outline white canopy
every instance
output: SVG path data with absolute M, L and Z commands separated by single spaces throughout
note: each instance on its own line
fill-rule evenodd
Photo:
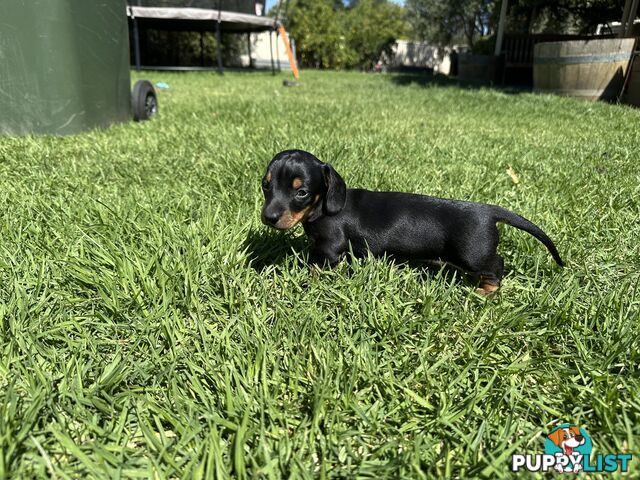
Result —
M 212 21 L 247 24 L 276 29 L 279 24 L 274 18 L 214 9 L 190 8 L 153 7 L 127 6 L 127 10 L 129 17 L 136 18 L 145 18 L 161 20 L 188 20 L 197 21 L 199 20 Z

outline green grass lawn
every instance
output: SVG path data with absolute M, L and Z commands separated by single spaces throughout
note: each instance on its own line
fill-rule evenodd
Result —
M 412 77 L 304 71 L 300 88 L 282 88 L 282 74 L 147 73 L 141 77 L 168 82 L 172 88 L 159 92 L 160 116 L 151 122 L 125 124 L 70 137 L 0 138 L 0 477 L 115 478 L 292 478 L 509 477 L 512 452 L 543 453 L 544 434 L 560 421 L 586 426 L 598 453 L 632 452 L 631 477 L 640 477 L 640 165 L 640 111 L 625 107 L 545 96 L 425 84 Z M 506 275 L 500 294 L 486 299 L 474 294 L 473 287 L 453 274 L 374 259 L 357 260 L 317 275 L 299 263 L 309 247 L 301 228 L 283 234 L 260 225 L 260 179 L 271 156 L 286 148 L 302 148 L 333 164 L 350 187 L 405 191 L 500 204 L 538 223 L 556 243 L 568 267 L 559 269 L 543 246 L 527 233 L 501 226 Z

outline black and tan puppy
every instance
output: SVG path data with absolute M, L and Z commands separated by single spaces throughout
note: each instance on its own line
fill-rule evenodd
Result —
M 362 189 L 347 189 L 344 181 L 330 165 L 322 162 L 310 153 L 300 150 L 288 150 L 279 153 L 272 159 L 262 180 L 265 201 L 262 211 L 262 222 L 278 229 L 289 229 L 301 222 L 307 235 L 315 242 L 310 258 L 313 263 L 335 265 L 350 247 L 356 256 L 364 256 L 368 250 L 375 255 L 387 254 L 405 259 L 414 259 L 443 261 L 463 270 L 479 283 L 478 293 L 489 294 L 498 289 L 503 272 L 503 260 L 496 252 L 499 238 L 496 222 L 503 222 L 530 233 L 547 247 L 555 261 L 562 267 L 563 263 L 553 242 L 540 228 L 524 218 L 499 206 L 454 200 L 449 200 L 414 194 L 393 192 L 375 192 Z

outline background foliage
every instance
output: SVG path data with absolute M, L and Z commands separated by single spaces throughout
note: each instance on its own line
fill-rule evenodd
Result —
M 332 0 L 292 0 L 289 4 L 285 23 L 289 32 L 296 42 L 296 51 L 300 66 L 304 67 L 325 68 L 338 68 L 348 65 L 353 59 L 353 53 L 348 47 L 342 23 L 344 11 L 343 7 Z
M 464 43 L 472 48 L 477 37 L 483 35 L 489 35 L 493 28 L 492 15 L 497 2 L 490 0 L 407 0 L 406 6 L 414 34 L 419 38 L 423 38 L 437 45 L 449 45 L 453 43 Z
M 349 66 L 367 69 L 371 68 L 380 58 L 383 52 L 390 54 L 396 40 L 405 35 L 407 28 L 404 18 L 404 11 L 402 7 L 387 1 L 373 0 L 358 0 L 352 8 L 347 9 L 345 13 L 344 24 L 345 35 L 348 48 L 353 51 L 352 60 Z
M 406 0 L 406 7 L 413 34 L 417 37 L 439 45 L 448 45 L 454 43 L 463 43 L 474 49 L 479 37 L 493 36 L 497 28 L 499 13 L 501 4 L 501 0 Z M 619 21 L 622 15 L 624 0 L 509 0 L 508 14 L 506 31 L 512 33 L 593 33 L 598 24 L 614 21 Z
M 301 66 L 320 68 L 338 68 L 345 67 L 369 69 L 377 62 L 384 51 L 388 52 L 398 38 L 402 37 L 406 31 L 406 25 L 403 8 L 386 0 L 361 0 L 345 5 L 340 0 L 292 0 L 289 4 L 286 13 L 285 23 L 292 36 L 296 39 L 297 52 Z

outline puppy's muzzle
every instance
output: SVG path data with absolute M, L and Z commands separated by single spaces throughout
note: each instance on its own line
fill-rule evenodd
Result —
M 309 213 L 310 207 L 298 212 L 294 212 L 286 209 L 281 211 L 276 209 L 265 208 L 262 213 L 262 220 L 265 225 L 281 230 L 284 230 L 292 228 L 302 221 L 304 221 Z
M 278 223 L 279 219 L 280 221 L 281 213 L 274 211 L 270 211 L 265 209 L 262 213 L 262 221 L 265 225 L 274 227 Z

